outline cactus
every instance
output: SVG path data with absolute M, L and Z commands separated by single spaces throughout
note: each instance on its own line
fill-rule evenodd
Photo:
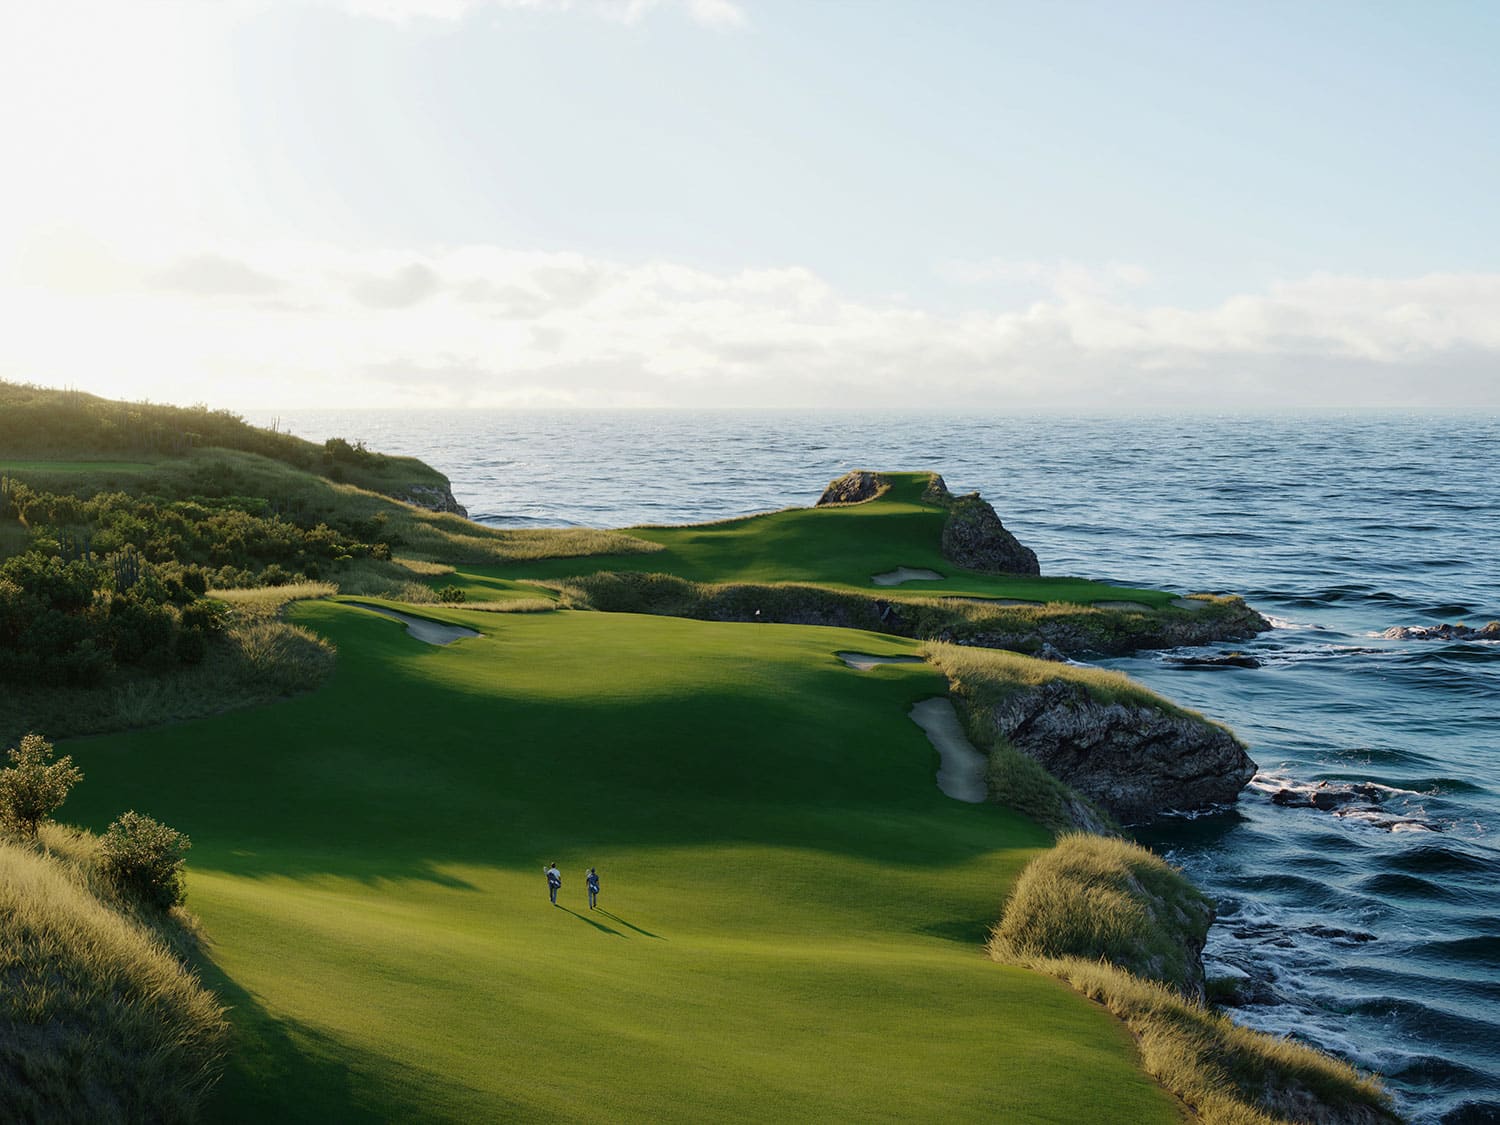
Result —
M 116 591 L 123 592 L 133 587 L 140 577 L 140 562 L 138 554 L 133 546 L 128 545 L 113 556 L 112 561 Z

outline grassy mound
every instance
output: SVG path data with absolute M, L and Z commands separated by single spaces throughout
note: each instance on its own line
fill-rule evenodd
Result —
M 876 498 L 854 504 L 789 509 L 755 516 L 682 527 L 640 527 L 624 529 L 631 537 L 655 544 L 658 549 L 650 558 L 651 571 L 695 582 L 773 585 L 787 583 L 879 594 L 885 600 L 903 600 L 937 595 L 1081 604 L 1125 600 L 1153 607 L 1167 607 L 1174 596 L 1160 591 L 1122 588 L 1078 578 L 983 574 L 963 570 L 941 556 L 941 537 L 949 513 L 943 505 L 923 498 L 932 474 L 924 473 L 882 473 L 891 486 Z M 608 571 L 639 570 L 639 560 L 603 552 L 595 557 L 528 561 L 501 566 L 484 572 L 492 577 L 555 580 Z M 945 576 L 942 580 L 915 582 L 902 587 L 877 587 L 872 576 L 904 567 L 933 570 Z
M 1055 848 L 1032 861 L 1016 882 L 987 948 L 1000 963 L 1028 966 L 1059 977 L 1121 1018 L 1138 1038 L 1144 1067 L 1210 1125 L 1285 1125 L 1294 1121 L 1364 1125 L 1398 1121 L 1378 1083 L 1343 1063 L 1306 1046 L 1245 1029 L 1186 994 L 1201 990 L 1201 970 L 1196 961 L 1212 915 L 1202 895 L 1178 872 L 1137 844 L 1083 834 L 1062 837 Z
M 179 909 L 170 916 L 149 918 L 119 903 L 97 877 L 98 841 L 89 835 L 45 824 L 40 837 L 45 849 L 0 840 L 0 1088 L 5 1091 L 0 1113 L 6 1120 L 35 1122 L 192 1121 L 220 1070 L 229 1032 L 219 1003 L 184 965 L 181 954 L 191 944 L 190 921 Z
M 441 649 L 415 642 L 399 624 L 349 604 L 296 603 L 291 618 L 339 646 L 340 671 L 318 691 L 269 708 L 68 746 L 91 780 L 69 803 L 69 814 L 102 825 L 123 804 L 136 804 L 193 836 L 188 893 L 214 940 L 214 968 L 232 1005 L 238 1046 L 208 1114 L 217 1121 L 596 1119 L 647 1121 L 866 1119 L 1177 1121 L 1177 1107 L 1138 1067 L 1133 1041 L 1116 1022 L 1056 981 L 977 958 L 994 900 L 1051 835 L 1005 809 L 950 801 L 935 788 L 936 754 L 906 713 L 914 701 L 943 691 L 943 677 L 921 663 L 851 671 L 835 651 L 915 651 L 916 645 L 866 632 L 597 613 L 495 614 L 424 605 L 422 613 L 484 634 Z M 541 868 L 555 858 L 565 874 L 560 906 L 549 906 Z M 585 906 L 581 873 L 594 865 L 603 877 L 602 912 Z
M 1209 901 L 1173 868 L 1145 849 L 1118 839 L 1076 833 L 1060 837 L 1055 848 L 1030 863 L 1014 887 L 1001 922 L 992 933 L 989 950 L 1000 959 L 1080 957 L 1105 960 L 1136 975 L 1168 984 L 1181 991 L 1201 995 L 1203 984 L 1200 955 L 1213 915 Z
M 418 459 L 377 454 L 336 438 L 321 445 L 291 435 L 252 425 L 230 411 L 139 402 L 127 403 L 72 390 L 59 390 L 0 381 L 0 444 L 9 459 L 0 462 L 0 469 L 38 472 L 50 476 L 129 476 L 198 449 L 214 448 L 254 454 L 306 472 L 317 473 L 387 494 L 414 485 L 447 489 L 447 478 Z

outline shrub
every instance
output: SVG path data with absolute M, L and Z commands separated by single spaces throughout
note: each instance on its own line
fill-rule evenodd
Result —
M 18 747 L 8 750 L 12 766 L 0 771 L 0 820 L 7 829 L 26 839 L 35 839 L 39 825 L 64 802 L 72 786 L 84 777 L 68 755 L 53 763 L 54 747 L 39 734 L 29 733 L 22 737 Z
M 102 840 L 102 872 L 121 892 L 139 902 L 166 910 L 181 903 L 183 897 L 182 874 L 184 854 L 191 844 L 187 836 L 149 817 L 131 810 L 121 815 L 109 828 Z
M 465 593 L 459 586 L 450 584 L 440 588 L 437 592 L 440 600 L 446 603 L 463 603 L 466 599 Z

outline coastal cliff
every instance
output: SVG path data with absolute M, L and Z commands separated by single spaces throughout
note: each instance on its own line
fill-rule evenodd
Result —
M 1195 810 L 1233 802 L 1258 768 L 1237 738 L 1224 728 L 1196 716 L 1147 703 L 1099 700 L 1078 683 L 1055 679 L 992 705 L 986 718 L 1000 737 L 1041 764 L 1047 771 L 1127 824 L 1150 820 L 1170 810 Z
M 1124 823 L 1143 823 L 1168 812 L 1198 810 L 1233 802 L 1257 770 L 1243 743 L 1227 728 L 1180 708 L 1120 674 L 1092 668 L 1043 662 L 1015 654 L 930 643 L 925 650 L 928 660 L 945 673 L 971 739 L 991 757 L 991 796 L 1013 805 L 1020 799 L 1036 806 L 1023 809 L 1054 828 L 1072 825 L 1095 832 L 1102 827 L 1090 804 Z M 1061 785 L 1048 787 L 1032 769 L 1018 770 L 1018 757 L 1034 764 Z
M 469 513 L 464 506 L 458 503 L 452 492 L 450 483 L 444 478 L 441 484 L 410 483 L 393 487 L 388 492 L 394 498 L 417 507 L 434 512 L 455 514 L 467 518 Z

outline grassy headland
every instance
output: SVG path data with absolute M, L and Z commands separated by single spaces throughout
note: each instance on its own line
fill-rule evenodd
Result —
M 188 720 L 69 744 L 90 781 L 69 803 L 68 818 L 98 828 L 129 805 L 187 831 L 195 840 L 188 892 L 214 943 L 202 971 L 231 1007 L 235 1050 L 207 1113 L 214 1121 L 573 1120 L 597 1116 L 644 1121 L 862 1119 L 1179 1121 L 1183 1107 L 1144 1072 L 1132 1036 L 1098 1007 L 1044 976 L 974 956 L 1018 875 L 1083 804 L 1029 757 L 989 745 L 994 803 L 962 805 L 937 791 L 934 750 L 906 714 L 916 700 L 952 692 L 960 703 L 1074 672 L 1000 653 L 977 670 L 971 649 L 932 645 L 928 663 L 850 670 L 836 651 L 923 652 L 915 637 L 1034 648 L 1050 636 L 1099 647 L 1144 643 L 1236 607 L 1183 608 L 1171 594 L 1064 578 L 989 575 L 957 569 L 940 554 L 945 509 L 925 497 L 930 474 L 894 474 L 875 500 L 684 528 L 505 531 L 402 503 L 397 479 L 413 473 L 347 443 L 312 451 L 207 411 L 136 413 L 83 396 L 69 406 L 82 429 L 52 426 L 18 456 L 0 435 L 8 482 L 0 509 L 0 560 L 19 557 L 8 605 L 30 612 L 62 588 L 56 615 L 97 615 L 98 638 L 116 644 L 109 613 L 135 555 L 167 591 L 152 612 L 180 632 L 200 599 L 228 608 L 198 661 L 125 660 L 92 686 L 27 685 L 0 719 L 53 733 Z M 429 646 L 335 592 L 424 602 L 421 614 L 481 633 L 444 649 Z M 1088 694 L 1169 707 L 1121 678 L 1083 676 Z M 881 588 L 872 577 L 900 567 L 934 569 L 943 579 Z M 539 869 L 556 858 L 566 874 L 561 910 L 548 905 Z M 580 876 L 592 864 L 604 875 L 603 911 L 585 909 Z M 1057 973 L 1054 953 L 1029 948 L 1017 958 Z

